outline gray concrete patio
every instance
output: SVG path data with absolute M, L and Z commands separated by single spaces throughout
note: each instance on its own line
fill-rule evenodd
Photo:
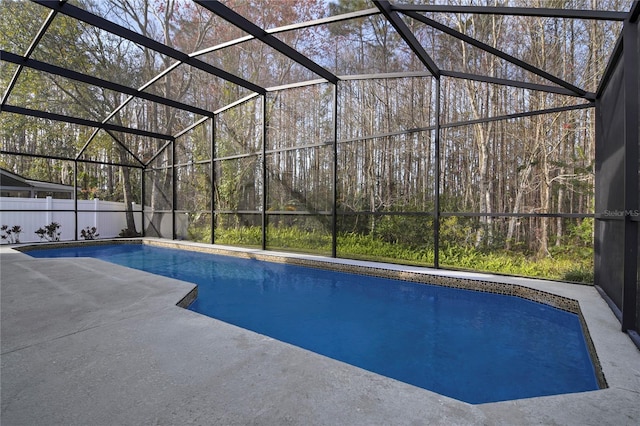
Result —
M 192 284 L 161 277 L 91 259 L 36 259 L 0 246 L 1 322 L 1 425 L 214 425 L 218 424 L 295 425 L 402 425 L 406 424 L 489 425 L 561 424 L 566 425 L 640 425 L 640 352 L 621 329 L 612 312 L 593 287 L 542 281 L 440 271 L 425 272 L 463 275 L 479 279 L 515 282 L 578 300 L 590 330 L 609 388 L 597 391 L 478 405 L 471 405 L 390 379 L 175 306 L 193 288 Z

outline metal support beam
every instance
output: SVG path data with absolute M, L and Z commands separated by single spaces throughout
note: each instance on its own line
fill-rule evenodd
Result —
M 396 12 L 392 11 L 392 7 L 388 0 L 373 0 L 374 3 L 382 13 L 389 21 L 403 39 L 418 58 L 435 78 L 440 78 L 440 70 L 432 59 L 424 49 L 413 33 L 401 19 Z
M 491 54 L 507 61 L 552 82 L 573 92 L 578 96 L 585 97 L 587 92 L 557 77 L 526 62 L 516 58 L 508 54 L 485 43 L 479 41 L 462 33 L 416 12 L 406 12 L 407 15 L 425 24 L 461 40 Z
M 126 39 L 140 45 L 187 64 L 257 93 L 264 93 L 264 89 L 259 86 L 211 65 L 168 46 L 117 24 L 104 18 L 100 17 L 82 9 L 69 4 L 62 4 L 55 2 L 44 0 L 32 0 L 34 2 L 63 14 Z
M 115 162 L 100 161 L 66 157 L 53 155 L 47 154 L 49 155 L 38 154 L 19 152 L 0 150 L 0 155 L 12 155 L 24 157 L 40 158 L 45 159 L 65 161 L 73 162 L 76 161 L 83 163 L 104 165 L 117 166 L 127 167 L 139 169 L 145 168 L 140 165 L 119 163 Z
M 24 57 L 29 58 L 37 46 L 49 27 L 53 20 L 57 14 L 55 11 L 51 11 L 45 20 L 29 47 L 25 52 Z M 9 96 L 23 69 L 23 66 L 19 65 L 10 81 L 4 94 L 0 102 L 0 104 L 3 108 L 7 101 Z M 67 0 L 61 0 L 64 2 Z
M 172 217 L 172 240 L 176 240 L 177 235 L 176 230 L 177 226 L 176 225 L 177 196 L 177 189 L 176 168 L 175 163 L 176 145 L 175 141 L 171 141 L 171 166 L 172 198 L 172 207 L 171 211 Z
M 211 244 L 215 244 L 215 215 L 216 207 L 215 200 L 216 186 L 215 177 L 216 179 L 215 171 L 216 173 L 215 167 L 216 149 L 215 151 L 216 143 L 216 117 L 211 117 L 211 137 L 210 156 L 211 160 L 210 165 L 210 174 L 211 196 L 211 217 L 210 221 L 211 231 L 210 240 Z
M 205 116 L 212 116 L 212 112 L 166 98 L 145 92 L 139 91 L 135 89 L 78 72 L 24 57 L 0 49 L 0 55 L 3 61 L 9 62 L 25 66 L 29 68 L 77 81 L 88 84 L 127 94 L 153 102 Z
M 123 143 L 121 142 L 119 138 L 110 131 L 108 129 L 107 132 L 115 141 L 119 146 L 136 160 L 139 164 L 143 165 L 143 161 L 134 153 Z M 175 139 L 170 140 L 174 142 Z
M 480 75 L 461 72 L 442 70 L 441 72 L 443 76 L 483 82 L 500 85 L 520 88 L 558 94 L 568 96 L 584 98 L 594 102 L 596 97 L 595 93 L 587 92 L 585 96 L 579 96 L 574 92 L 562 87 L 552 86 L 506 79 L 492 77 Z
M 127 127 L 91 120 L 59 114 L 43 111 L 31 109 L 10 105 L 5 105 L 1 108 L 6 112 L 30 116 L 40 118 L 91 127 L 107 130 L 120 132 L 164 140 L 172 140 L 173 136 L 164 134 L 135 129 Z
M 440 111 L 441 107 L 440 103 L 441 91 L 441 79 L 435 79 L 436 90 L 435 91 L 435 111 L 436 117 L 435 116 L 434 144 L 435 165 L 434 200 L 434 267 L 439 269 L 439 261 L 440 215 L 440 176 L 441 172 L 440 149 Z
M 141 214 L 142 216 L 141 221 L 141 225 L 140 236 L 145 237 L 145 215 L 146 193 L 145 187 L 146 181 L 146 168 L 141 170 Z
M 262 150 L 262 199 L 261 214 L 262 236 L 262 250 L 266 250 L 267 244 L 267 213 L 266 215 L 268 198 L 267 193 L 268 188 L 267 181 L 268 176 L 267 169 L 266 152 L 268 132 L 267 101 L 266 94 L 262 96 L 263 131 Z
M 77 241 L 78 239 L 78 202 L 77 198 L 78 190 L 78 164 L 77 159 L 74 163 L 74 240 Z
M 628 22 L 632 23 L 636 23 L 640 17 L 640 1 L 636 0 L 635 0 L 631 7 L 628 18 Z
M 515 119 L 540 115 L 550 114 L 574 110 L 593 108 L 595 105 L 591 103 L 583 104 L 551 108 L 540 110 L 517 113 L 510 114 L 465 121 L 443 124 L 442 123 L 441 128 L 451 128 L 476 124 Z
M 233 10 L 224 5 L 218 1 L 211 1 L 193 0 L 198 4 L 232 24 L 253 36 L 291 59 L 306 68 L 330 82 L 335 84 L 338 80 L 337 76 L 288 45 Z
M 210 117 L 205 117 L 193 123 L 184 129 L 173 135 L 173 138 L 176 139 L 179 137 L 183 136 L 183 135 L 209 120 Z
M 332 243 L 331 254 L 335 259 L 337 256 L 337 246 L 338 224 L 337 215 L 338 207 L 337 205 L 339 196 L 337 187 L 338 183 L 338 116 L 339 84 L 334 84 L 333 109 L 333 170 L 332 183 L 333 187 L 332 192 L 333 196 L 332 205 Z
M 628 14 L 624 12 L 594 10 L 586 10 L 551 8 L 535 8 L 513 7 L 473 6 L 449 5 L 410 5 L 394 5 L 392 9 L 403 13 L 410 12 L 454 13 L 467 14 L 484 14 L 537 17 L 568 18 L 595 20 L 601 20 L 624 21 Z
M 609 59 L 607 66 L 599 83 L 596 92 L 596 98 L 600 99 L 603 94 L 604 90 L 613 74 L 615 67 L 619 60 L 622 53 L 622 40 L 623 36 L 621 32 L 618 38 Z
M 173 140 L 167 142 L 150 158 L 144 165 L 145 168 L 149 166 L 158 156 L 162 154 L 165 149 L 173 142 Z

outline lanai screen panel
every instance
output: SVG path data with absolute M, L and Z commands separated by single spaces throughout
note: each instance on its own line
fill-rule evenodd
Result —
M 261 232 L 263 197 L 263 155 L 263 98 L 255 97 L 221 112 L 215 117 L 214 166 L 215 181 L 213 199 L 215 225 L 213 242 L 246 247 L 262 247 L 262 230 Z
M 267 100 L 268 109 L 266 146 L 267 204 L 268 221 L 267 234 L 267 248 L 310 251 L 327 254 L 331 251 L 333 192 L 334 88 L 328 84 L 317 84 L 269 93 Z M 292 240 L 289 233 L 296 230 L 303 238 Z
M 6 225 L 10 228 L 17 225 L 21 227 L 19 238 L 20 242 L 30 242 L 47 241 L 47 237 L 43 234 L 43 239 L 36 233 L 39 229 L 43 229 L 55 222 L 61 226 L 57 229 L 61 241 L 73 240 L 75 236 L 74 208 L 73 193 L 67 191 L 73 188 L 74 176 L 74 166 L 73 161 L 60 160 L 40 157 L 16 156 L 3 155 L 0 158 L 0 167 L 7 168 L 5 161 L 15 161 L 20 163 L 23 168 L 20 176 L 26 179 L 64 185 L 68 187 L 60 191 L 52 188 L 45 188 L 36 184 L 34 189 L 35 193 L 32 198 L 29 191 L 16 194 L 12 197 L 3 199 L 0 208 L 0 225 Z
M 120 93 L 106 89 L 99 89 L 94 86 L 56 75 L 24 67 L 7 101 L 9 105 L 30 109 L 101 122 L 104 117 L 123 97 Z M 37 95 L 32 94 L 36 91 Z
M 236 245 L 246 247 L 260 247 L 262 243 L 262 218 L 263 192 L 262 157 L 258 155 L 249 155 L 236 158 L 231 158 L 214 162 L 215 189 L 214 194 L 215 220 L 214 243 Z
M 36 4 L 31 2 L 9 1 L 2 2 L 2 11 L 3 15 L 15 17 L 15 19 L 7 20 L 7 23 L 13 22 L 13 26 L 7 26 L 5 31 L 0 31 L 0 48 L 14 53 L 22 55 L 26 53 L 34 38 L 49 14 L 49 10 Z M 23 25 L 24 21 L 29 24 Z M 13 75 L 12 72 L 9 76 Z
M 435 98 L 432 79 L 428 77 L 410 77 L 402 78 L 355 80 L 348 80 L 338 83 L 338 103 L 339 107 L 338 122 L 338 142 L 379 136 L 383 134 L 400 133 L 411 130 L 431 128 L 435 123 L 433 114 Z
M 136 129 L 171 136 L 188 127 L 204 117 L 203 115 L 195 114 L 191 112 L 150 101 L 145 99 L 135 98 L 111 117 L 107 123 L 119 125 L 124 125 Z
M 90 200 L 96 198 L 107 201 L 118 202 L 124 202 L 126 197 L 129 203 L 134 203 L 141 204 L 141 177 L 140 168 L 117 166 L 106 164 L 83 162 L 78 162 L 78 187 L 77 195 L 78 199 Z
M 624 106 L 625 93 L 624 84 L 624 57 L 621 57 L 598 103 L 598 137 L 596 170 L 598 177 L 596 184 L 596 213 L 598 217 L 595 226 L 595 256 L 596 270 L 595 283 L 601 287 L 620 309 L 622 305 L 622 299 L 624 263 L 623 245 L 624 237 L 624 192 L 625 178 L 624 157 L 625 153 L 624 146 L 625 137 Z
M 223 159 L 230 157 L 250 154 L 254 155 L 262 152 L 263 140 L 263 108 L 262 99 L 257 96 L 240 104 L 219 113 L 216 117 L 215 131 L 214 154 L 216 160 Z
M 637 259 L 632 259 L 628 252 L 633 248 L 626 246 L 627 242 L 640 245 L 637 227 L 640 205 L 637 194 L 633 194 L 627 187 L 640 182 L 640 156 L 631 145 L 637 143 L 629 135 L 640 135 L 640 128 L 634 130 L 632 126 L 640 125 L 640 117 L 632 115 L 640 114 L 637 98 L 640 94 L 630 93 L 630 88 L 638 87 L 636 82 L 627 73 L 637 74 L 637 64 L 629 62 L 640 61 L 640 40 L 630 40 L 625 38 L 621 55 L 616 59 L 612 73 L 598 101 L 597 125 L 598 137 L 596 164 L 596 234 L 595 257 L 596 269 L 595 284 L 599 285 L 622 312 L 622 324 L 624 329 L 637 331 L 640 327 L 639 309 L 640 303 L 640 283 Z M 633 23 L 626 23 L 625 37 L 631 35 L 640 38 L 637 21 Z M 633 203 L 625 198 L 632 197 Z
M 338 183 L 337 194 L 338 232 L 337 251 L 340 256 L 383 260 L 389 252 L 385 248 L 399 246 L 408 247 L 398 260 L 404 262 L 433 262 L 433 248 L 435 200 L 435 125 L 433 80 L 429 77 L 408 77 L 404 78 L 364 80 L 347 80 L 339 84 Z M 362 243 L 370 238 L 370 244 Z
M 142 176 L 143 172 L 140 167 L 130 167 L 105 164 L 78 162 L 78 189 L 77 194 L 78 200 L 89 200 L 79 204 L 78 213 L 78 238 L 83 239 L 92 239 L 89 234 L 82 235 L 82 231 L 89 232 L 94 226 L 96 229 L 94 238 L 108 238 L 126 234 L 127 230 L 141 232 L 141 223 Z
M 209 111 L 214 111 L 253 93 L 246 89 L 187 64 L 181 64 L 177 66 L 172 65 L 159 72 L 158 77 L 145 87 L 144 92 L 150 93 L 168 98 Z
M 333 143 L 333 101 L 334 87 L 329 84 L 317 84 L 308 86 L 268 93 L 267 112 L 268 134 L 266 148 L 269 152 L 298 147 L 307 147 L 321 145 L 328 145 Z
M 173 165 L 173 157 L 171 148 L 169 146 L 159 152 L 161 153 L 151 162 L 144 171 L 144 232 L 145 236 L 167 238 L 172 239 L 174 234 L 173 211 L 174 200 L 173 181 L 174 174 Z
M 181 228 L 177 230 L 178 238 L 202 242 L 210 242 L 211 238 L 211 168 L 210 163 L 192 164 L 175 167 L 176 202 L 175 207 L 176 222 Z
M 205 54 L 198 58 L 208 63 L 262 87 L 269 87 L 301 82 L 318 78 L 317 75 L 288 57 L 258 40 L 252 39 L 239 44 Z
M 187 230 L 183 238 L 200 242 L 211 242 L 212 177 L 211 177 L 212 163 L 211 159 L 213 142 L 211 133 L 212 121 L 209 120 L 195 127 L 175 140 L 175 155 L 176 213 L 182 220 L 187 222 Z
M 17 154 L 27 154 L 37 156 L 59 157 L 73 160 L 86 140 L 94 129 L 89 127 L 18 114 L 14 114 L 3 111 L 0 117 L 0 149 Z
M 213 150 L 212 119 L 208 119 L 194 127 L 190 130 L 175 139 L 175 164 L 180 165 L 195 163 L 209 162 L 212 158 Z
M 432 78 L 400 78 L 384 80 L 348 81 L 339 83 L 338 160 L 338 212 L 373 212 L 392 208 L 398 211 L 428 212 L 433 210 L 434 196 L 435 149 L 433 135 L 434 124 Z
M 495 121 L 469 124 L 446 126 L 442 129 L 441 143 L 443 168 L 441 176 L 441 204 L 444 212 L 516 213 L 550 213 L 591 214 L 593 210 L 593 153 L 594 149 L 593 128 L 589 126 L 592 108 Z
M 587 101 L 576 97 L 516 87 L 462 79 L 443 77 L 441 89 L 443 99 L 448 100 L 443 103 L 441 110 L 441 123 L 445 126 L 452 125 L 460 122 L 500 117 L 531 112 L 548 109 L 577 105 L 588 105 Z

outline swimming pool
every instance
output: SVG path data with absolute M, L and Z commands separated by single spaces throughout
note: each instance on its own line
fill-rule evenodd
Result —
M 465 290 L 282 264 L 140 245 L 123 245 L 119 244 L 30 251 L 33 257 L 94 257 L 122 265 L 198 284 L 199 295 L 189 309 L 359 367 L 473 404 L 599 389 L 577 315 L 542 304 L 511 296 Z

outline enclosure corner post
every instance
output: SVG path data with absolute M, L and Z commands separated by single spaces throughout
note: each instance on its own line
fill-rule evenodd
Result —
M 336 259 L 337 255 L 337 225 L 338 227 L 337 213 L 338 187 L 337 189 L 338 179 L 338 151 L 337 147 L 338 135 L 338 83 L 334 83 L 333 110 L 333 183 L 332 218 L 332 241 L 331 256 Z
M 211 207 L 211 216 L 210 223 L 211 227 L 210 238 L 210 243 L 213 244 L 215 243 L 215 213 L 216 209 L 215 200 L 215 153 L 216 131 L 216 126 L 215 115 L 211 117 L 211 148 L 210 157 L 211 157 L 210 168 L 211 201 L 210 199 Z
M 638 312 L 638 247 L 639 243 L 638 234 L 638 210 L 640 206 L 638 180 L 640 132 L 638 122 L 640 115 L 640 103 L 638 98 L 640 94 L 638 65 L 640 61 L 638 50 L 638 22 L 627 20 L 624 24 L 623 31 L 625 106 L 624 167 L 624 204 L 625 212 L 623 252 L 624 259 L 622 307 L 622 331 L 638 330 L 637 318 Z
M 176 148 L 176 143 L 174 138 L 171 142 L 171 168 L 172 190 L 172 208 L 171 212 L 172 216 L 172 240 L 177 240 L 176 227 L 176 209 L 177 205 L 176 200 L 177 196 L 176 183 L 176 164 L 175 160 Z
M 74 202 L 74 241 L 78 241 L 78 202 L 77 198 L 78 188 L 78 168 L 77 159 L 74 159 L 74 192 L 73 196 Z
M 140 181 L 141 189 L 140 187 L 141 201 L 141 226 L 140 235 L 145 238 L 145 211 L 146 197 L 145 188 L 146 172 L 147 164 L 144 165 L 141 171 L 141 177 Z
M 434 140 L 435 174 L 434 189 L 434 225 L 433 229 L 434 243 L 434 267 L 439 269 L 439 257 L 440 211 L 440 175 L 441 171 L 440 156 L 440 105 L 441 79 L 434 76 L 436 93 L 435 98 L 435 117 Z
M 263 127 L 262 156 L 262 209 L 261 216 L 262 238 L 262 250 L 266 250 L 267 244 L 267 216 L 266 212 L 267 208 L 267 191 L 268 187 L 267 182 L 267 163 L 266 159 L 268 130 L 267 129 L 268 125 L 267 110 L 267 95 L 263 93 L 262 98 Z

